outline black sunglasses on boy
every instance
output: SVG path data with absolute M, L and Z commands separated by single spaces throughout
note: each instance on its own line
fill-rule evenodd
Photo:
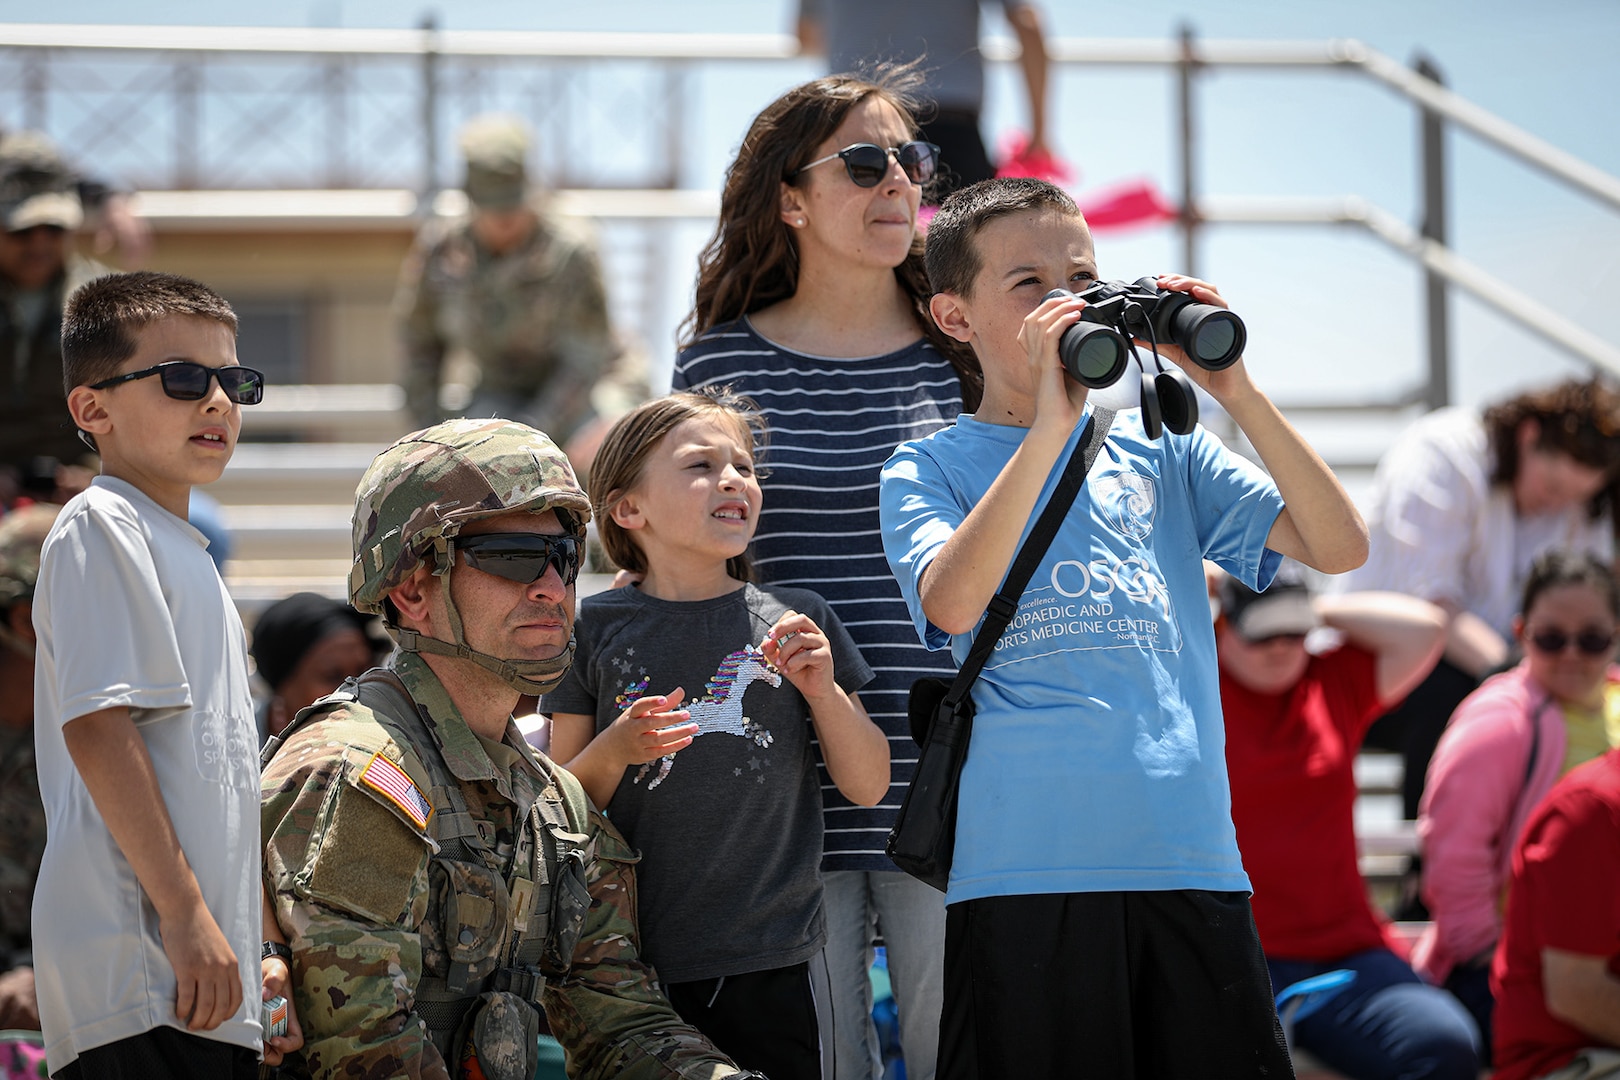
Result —
M 470 567 L 522 584 L 531 584 L 543 577 L 548 567 L 555 567 L 565 586 L 575 583 L 581 562 L 581 544 L 575 536 L 525 533 L 491 533 L 457 540 L 455 545 Z
M 805 165 L 791 175 L 795 177 L 810 169 L 835 159 L 843 159 L 849 179 L 858 186 L 868 188 L 877 186 L 888 172 L 889 160 L 892 155 L 912 184 L 920 186 L 934 180 L 939 160 L 939 146 L 923 141 L 909 141 L 897 147 L 884 148 L 871 143 L 857 143 Z
M 188 401 L 200 400 L 208 394 L 211 380 L 217 379 L 228 400 L 240 405 L 256 405 L 262 401 L 265 378 L 261 371 L 241 366 L 211 367 L 191 361 L 170 361 L 145 369 L 125 374 L 90 385 L 90 389 L 100 390 L 154 375 L 160 376 L 163 393 L 174 399 Z

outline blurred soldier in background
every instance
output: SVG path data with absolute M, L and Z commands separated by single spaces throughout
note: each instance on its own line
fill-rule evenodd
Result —
M 469 213 L 465 218 L 428 220 L 404 266 L 396 302 L 407 354 L 406 400 L 418 424 L 425 426 L 452 415 L 514 419 L 554 434 L 582 472 L 608 424 L 648 396 L 642 357 L 622 350 L 611 332 L 599 260 L 593 243 L 579 226 L 545 213 L 528 188 L 526 162 L 532 141 L 527 127 L 515 117 L 491 115 L 473 119 L 461 132 Z

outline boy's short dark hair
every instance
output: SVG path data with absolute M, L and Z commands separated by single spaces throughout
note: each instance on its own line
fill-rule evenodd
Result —
M 1000 217 L 1031 210 L 1052 209 L 1084 220 L 1072 197 L 1049 182 L 1031 178 L 997 178 L 979 182 L 952 194 L 945 199 L 928 227 L 925 252 L 927 274 L 933 291 L 968 296 L 983 263 L 975 242 L 977 235 L 990 222 Z
M 116 376 L 122 363 L 134 355 L 137 347 L 134 331 L 167 317 L 186 316 L 209 319 L 228 327 L 234 337 L 239 322 L 231 306 L 209 287 L 192 279 L 165 273 L 140 271 L 111 274 L 93 279 L 74 291 L 66 302 L 62 326 L 64 393 Z

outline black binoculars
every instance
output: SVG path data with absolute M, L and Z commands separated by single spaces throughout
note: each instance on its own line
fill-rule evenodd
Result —
M 1160 288 L 1154 278 L 1144 277 L 1132 283 L 1117 281 L 1098 282 L 1073 295 L 1088 302 L 1079 322 L 1066 329 L 1059 342 L 1059 357 L 1068 375 L 1089 388 L 1100 389 L 1119 381 L 1134 351 L 1131 338 L 1176 345 L 1198 365 L 1208 370 L 1222 370 L 1240 359 L 1247 341 L 1243 320 L 1225 308 L 1196 302 L 1189 294 Z M 1193 385 L 1178 368 L 1159 365 L 1155 351 L 1157 375 L 1142 374 L 1142 405 L 1144 429 L 1150 438 L 1157 438 L 1165 426 L 1178 435 L 1190 432 L 1198 421 L 1197 401 Z M 1046 297 L 1072 295 L 1055 289 Z

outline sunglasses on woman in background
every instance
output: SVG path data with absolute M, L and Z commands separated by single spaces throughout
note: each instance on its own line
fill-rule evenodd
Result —
M 920 186 L 934 180 L 939 162 L 939 146 L 923 141 L 909 141 L 897 147 L 884 148 L 871 143 L 856 143 L 833 154 L 807 164 L 794 172 L 793 177 L 817 166 L 836 159 L 843 160 L 850 180 L 858 186 L 866 188 L 876 187 L 887 173 L 891 156 L 897 161 L 904 173 L 913 184 Z
M 1577 634 L 1571 635 L 1560 629 L 1550 629 L 1527 634 L 1527 640 L 1537 651 L 1551 655 L 1562 654 L 1571 644 L 1583 655 L 1595 657 L 1608 652 L 1614 644 L 1615 635 L 1613 631 L 1606 633 L 1593 629 L 1584 630 Z

